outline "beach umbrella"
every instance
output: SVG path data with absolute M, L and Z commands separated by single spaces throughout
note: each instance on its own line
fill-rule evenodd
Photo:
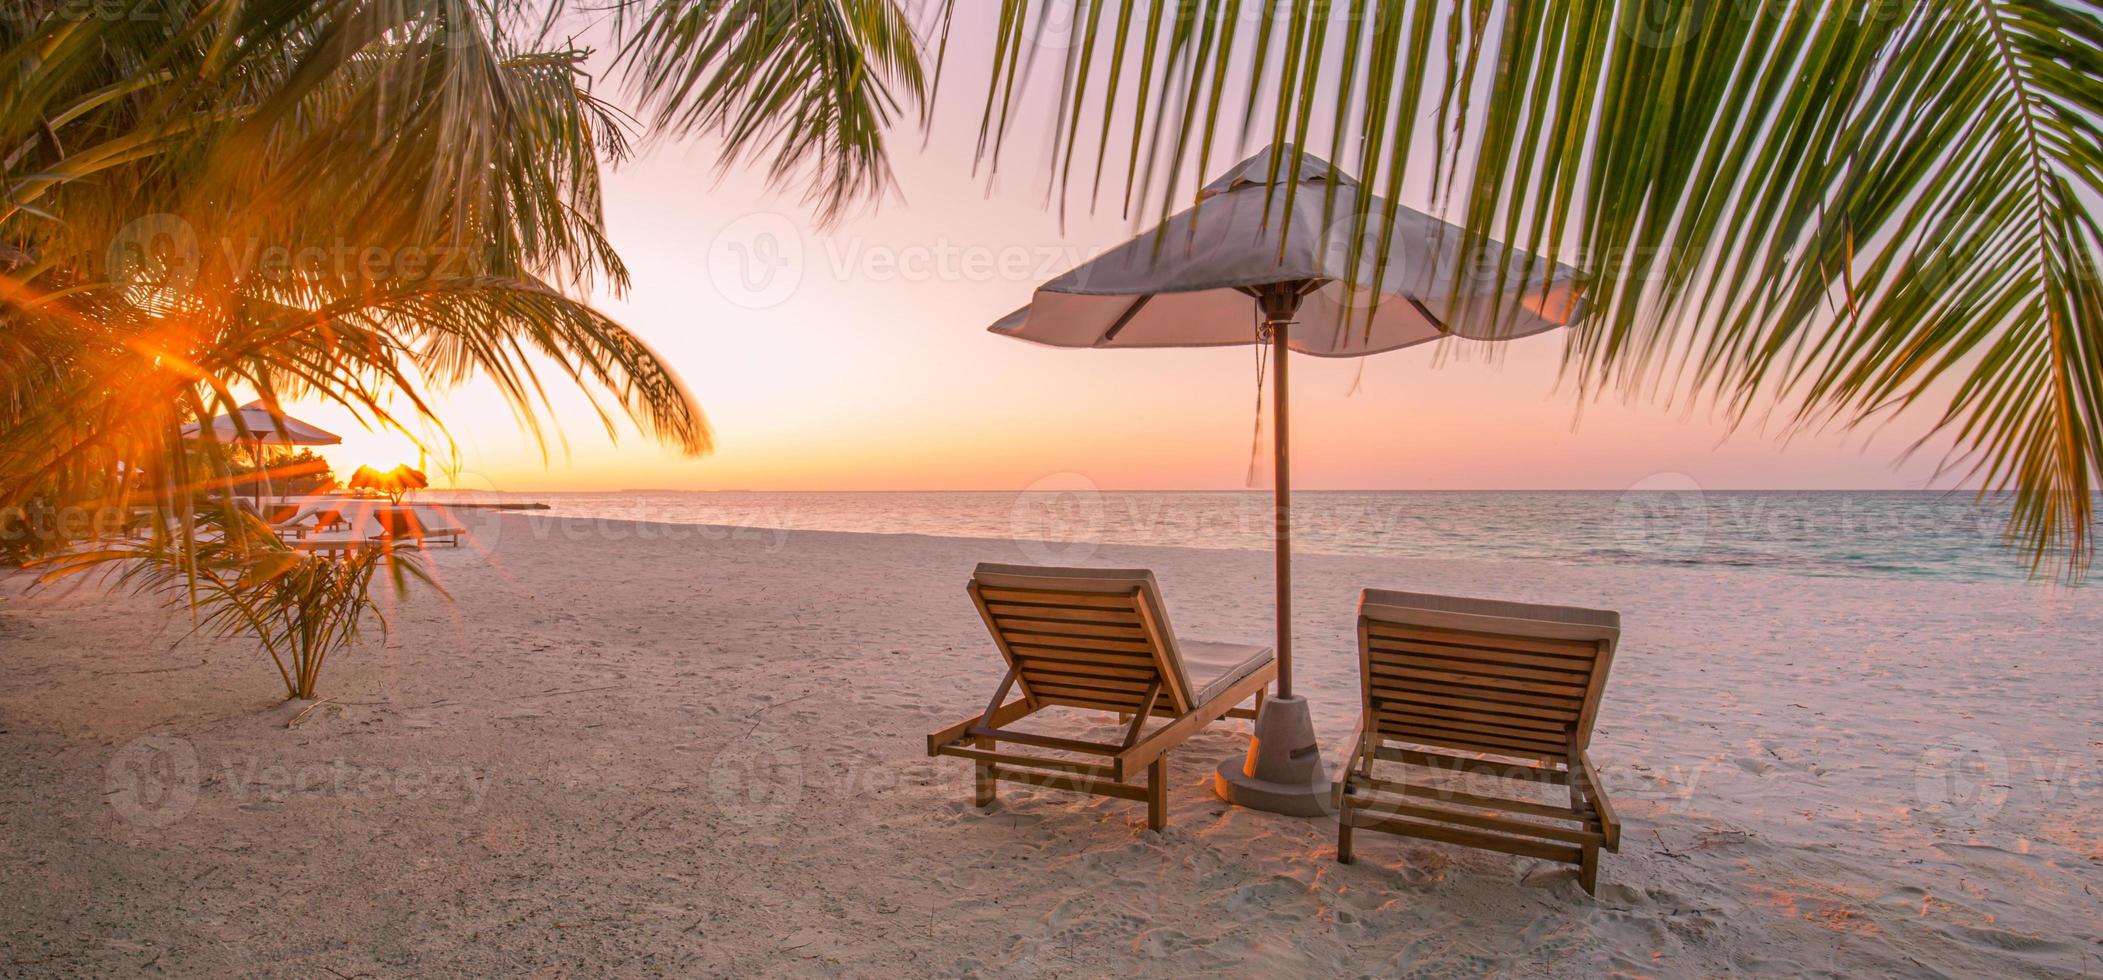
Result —
M 1489 241 L 1469 240 L 1460 227 L 1371 196 L 1352 177 L 1317 157 L 1306 154 L 1294 174 L 1290 146 L 1258 152 L 1200 190 L 1197 205 L 1037 288 L 1030 304 L 991 326 L 994 334 L 1056 347 L 1099 349 L 1268 345 L 1273 393 L 1274 489 L 1278 696 L 1267 700 L 1246 762 L 1223 763 L 1216 786 L 1230 802 L 1310 816 L 1324 811 L 1328 790 L 1305 701 L 1292 695 L 1288 353 L 1355 358 L 1454 336 L 1486 341 L 1518 338 L 1566 325 L 1582 314 L 1575 270 Z M 1371 230 L 1388 229 L 1386 248 Z
M 264 402 L 256 400 L 239 407 L 235 412 L 188 424 L 180 430 L 185 439 L 246 444 L 260 463 L 263 446 L 316 446 L 341 444 L 341 437 L 283 413 L 274 416 Z M 267 486 L 269 479 L 266 467 L 262 478 Z
M 422 471 L 401 464 L 384 474 L 383 492 L 388 492 L 398 504 L 403 496 L 409 491 L 428 487 L 428 479 Z
M 382 478 L 382 474 L 370 466 L 362 465 L 355 469 L 349 478 L 347 486 L 352 490 L 376 489 Z
M 402 463 L 386 472 L 378 471 L 369 466 L 360 466 L 353 472 L 348 485 L 352 490 L 369 489 L 385 494 L 398 504 L 402 496 L 411 490 L 428 487 L 427 475 Z
M 211 438 L 217 441 L 283 446 L 312 446 L 341 444 L 341 437 L 288 415 L 273 416 L 265 404 L 259 399 L 242 406 L 233 413 L 214 417 L 208 424 L 202 421 L 190 423 L 182 428 L 182 436 L 191 439 Z

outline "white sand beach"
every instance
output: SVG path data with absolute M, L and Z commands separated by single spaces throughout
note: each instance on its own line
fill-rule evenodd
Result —
M 1333 763 L 1358 699 L 1351 627 L 1357 590 L 1377 586 L 1618 608 L 1625 632 L 1592 748 L 1627 825 L 1621 854 L 1604 856 L 1596 899 L 1566 866 L 1361 833 L 1354 866 L 1334 862 L 1335 823 L 1230 809 L 1209 792 L 1213 766 L 1244 749 L 1244 722 L 1217 725 L 1173 755 L 1169 830 L 1145 832 L 1142 805 L 1004 784 L 998 809 L 975 811 L 966 763 L 925 757 L 925 733 L 983 706 L 1002 668 L 961 587 L 975 561 L 1029 561 L 1044 549 L 991 540 L 730 529 L 483 514 L 469 546 L 431 554 L 452 600 L 425 592 L 391 609 L 392 627 L 327 665 L 321 705 L 297 718 L 268 659 L 248 642 L 185 638 L 187 614 L 147 599 L 0 587 L 0 975 L 38 975 L 1162 975 L 1217 971 L 1235 975 L 2087 975 L 2103 971 L 2103 697 L 2094 675 L 2103 608 L 2094 590 L 1624 568 L 1300 557 L 1297 679 Z M 1156 568 L 1178 628 L 1192 636 L 1268 642 L 1270 557 L 1267 553 L 1102 546 L 1085 563 Z

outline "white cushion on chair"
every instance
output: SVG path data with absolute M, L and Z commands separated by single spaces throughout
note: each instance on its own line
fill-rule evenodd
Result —
M 1208 703 L 1232 685 L 1256 672 L 1274 659 L 1272 648 L 1266 646 L 1196 640 L 1178 638 L 1177 643 L 1181 653 L 1185 670 L 1194 686 L 1193 700 L 1198 704 Z

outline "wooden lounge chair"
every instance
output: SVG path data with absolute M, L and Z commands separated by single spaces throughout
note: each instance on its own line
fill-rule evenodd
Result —
M 966 587 L 1009 669 L 984 711 L 928 735 L 928 753 L 970 759 L 976 766 L 976 804 L 993 805 L 999 779 L 1147 803 L 1148 829 L 1160 830 L 1166 823 L 1166 753 L 1221 717 L 1253 718 L 1278 670 L 1269 647 L 1182 640 L 1172 630 L 1154 578 L 1147 570 L 1080 569 L 980 564 Z M 1129 714 L 1121 742 L 1093 742 L 1014 730 L 1015 723 L 1053 706 Z M 1146 730 L 1153 717 L 1165 722 Z M 1134 781 L 1143 768 L 1145 785 Z
M 290 535 L 292 539 L 303 539 L 312 528 L 300 522 L 305 515 L 303 506 L 298 504 L 280 504 L 272 507 L 266 519 L 281 539 Z
M 350 529 L 350 523 L 341 508 L 330 508 L 316 511 L 314 515 L 314 528 L 321 531 L 346 530 Z
M 302 516 L 302 506 L 297 504 L 273 504 L 267 513 L 261 509 L 257 503 L 247 499 L 235 498 L 234 503 L 237 510 L 263 522 L 282 540 L 290 541 L 304 538 L 309 528 L 299 522 Z
M 390 548 L 406 540 L 420 549 L 435 539 L 457 547 L 466 530 L 453 527 L 434 527 L 423 524 L 415 509 L 380 509 L 374 513 L 382 532 L 369 537 Z
M 1595 890 L 1599 849 L 1618 852 L 1620 826 L 1586 751 L 1620 630 L 1616 612 L 1366 589 L 1362 596 L 1358 624 L 1363 710 L 1344 778 L 1338 783 L 1338 861 L 1351 862 L 1353 829 L 1373 830 L 1574 864 L 1587 893 Z M 1567 787 L 1569 805 L 1461 792 L 1449 785 L 1462 772 L 1472 781 L 1486 777 Z M 1442 785 L 1406 781 L 1409 766 L 1444 771 Z M 1405 768 L 1391 780 L 1375 763 L 1396 763 Z

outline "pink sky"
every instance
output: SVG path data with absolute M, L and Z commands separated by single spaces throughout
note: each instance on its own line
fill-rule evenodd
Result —
M 1238 489 L 1248 474 L 1256 380 L 1253 350 L 1060 351 L 993 337 L 984 327 L 1027 301 L 1034 285 L 1132 234 L 1135 228 L 1112 210 L 1090 216 L 1081 200 L 1063 229 L 1046 201 L 1042 144 L 1025 139 L 1013 149 L 994 188 L 972 166 L 984 63 L 959 44 L 928 147 L 912 132 L 893 140 L 899 194 L 836 228 L 819 230 L 794 194 L 770 193 L 750 167 L 717 180 L 710 142 L 657 144 L 607 178 L 610 235 L 634 274 L 631 294 L 598 302 L 652 345 L 684 376 L 715 426 L 717 453 L 688 460 L 632 433 L 612 444 L 580 397 L 556 393 L 564 443 L 550 443 L 547 461 L 491 390 L 475 384 L 444 399 L 441 412 L 462 450 L 457 485 L 505 490 L 694 489 L 1013 489 L 1072 473 L 1108 489 Z M 1915 488 L 1930 485 L 1935 455 L 1893 466 L 1928 420 L 1905 419 L 1866 442 L 1864 434 L 1820 433 L 1787 441 L 1750 428 L 1731 436 L 1720 419 L 1650 403 L 1580 402 L 1556 381 L 1564 342 L 1556 333 L 1507 344 L 1495 360 L 1474 350 L 1420 348 L 1349 362 L 1295 360 L 1295 483 L 1309 489 L 1623 488 L 1682 475 L 1708 488 Z M 305 405 L 299 411 L 347 436 L 329 455 L 337 470 L 415 460 L 413 444 L 398 435 L 364 433 L 344 415 Z M 1043 114 L 1050 86 L 1039 87 L 1033 110 Z

